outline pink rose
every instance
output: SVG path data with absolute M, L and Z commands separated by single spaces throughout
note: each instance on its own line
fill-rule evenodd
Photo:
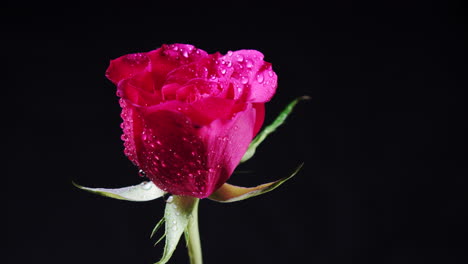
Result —
M 277 85 L 277 76 L 273 71 L 270 63 L 263 61 L 263 54 L 255 50 L 242 50 L 230 52 L 223 56 L 219 53 L 209 54 L 191 45 L 181 44 L 171 44 L 149 52 L 126 55 L 111 61 L 105 75 L 116 85 L 122 111 L 122 124 L 125 153 L 132 162 L 141 169 L 153 183 L 166 192 L 177 195 L 185 195 L 204 198 L 210 195 L 229 178 L 245 153 L 250 143 L 261 127 L 264 119 L 264 104 L 274 95 Z

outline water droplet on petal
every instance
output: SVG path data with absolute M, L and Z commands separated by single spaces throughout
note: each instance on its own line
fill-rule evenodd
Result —
M 248 59 L 245 60 L 246 66 L 248 68 L 252 68 L 254 64 L 253 64 L 252 60 Z
M 271 69 L 269 70 L 268 71 L 268 75 L 271 77 L 275 76 L 274 75 L 273 71 Z
M 124 61 L 131 66 L 134 66 L 146 63 L 150 60 L 149 59 L 147 55 L 143 53 L 137 53 L 133 54 L 129 54 L 124 57 L 123 58 Z
M 244 59 L 243 55 L 240 55 L 240 53 L 237 57 L 237 61 L 240 62 L 244 61 Z
M 248 78 L 246 76 L 242 76 L 241 79 L 241 83 L 243 84 L 247 84 L 248 82 Z
M 141 168 L 138 172 L 139 176 L 142 177 L 146 177 L 146 174 Z
M 258 73 L 256 77 L 258 83 L 262 83 L 264 81 L 264 77 L 263 73 Z

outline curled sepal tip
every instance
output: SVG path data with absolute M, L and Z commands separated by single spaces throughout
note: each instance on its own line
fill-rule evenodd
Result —
M 278 116 L 271 124 L 267 126 L 253 139 L 248 148 L 246 152 L 240 162 L 242 163 L 250 159 L 255 153 L 256 149 L 268 135 L 274 132 L 278 127 L 284 123 L 286 119 L 293 110 L 296 105 L 299 101 L 312 99 L 308 96 L 302 96 L 297 98 L 288 104 Z
M 303 165 L 303 163 L 298 166 L 294 172 L 289 176 L 273 182 L 267 183 L 253 187 L 241 187 L 233 185 L 226 183 L 223 185 L 210 196 L 208 198 L 215 201 L 224 203 L 240 201 L 263 194 L 269 192 L 273 190 L 285 182 L 290 179 L 299 172 Z
M 158 198 L 163 196 L 165 192 L 157 187 L 153 182 L 149 181 L 145 181 L 137 185 L 120 188 L 110 189 L 112 188 L 91 188 L 82 186 L 74 182 L 71 183 L 80 189 L 99 195 L 121 200 L 141 202 L 144 201 L 150 201 Z

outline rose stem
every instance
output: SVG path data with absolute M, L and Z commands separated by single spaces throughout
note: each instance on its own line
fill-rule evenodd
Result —
M 196 199 L 194 207 L 192 212 L 192 216 L 189 221 L 187 226 L 186 235 L 188 252 L 191 264 L 202 264 L 202 254 L 200 237 L 198 223 L 198 209 L 199 199 Z

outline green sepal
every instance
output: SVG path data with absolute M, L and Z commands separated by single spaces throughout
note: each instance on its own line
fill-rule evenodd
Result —
M 165 246 L 162 258 L 155 264 L 163 264 L 168 262 L 172 255 L 182 235 L 186 229 L 190 220 L 191 220 L 194 209 L 196 210 L 199 200 L 200 199 L 188 196 L 179 196 L 174 195 L 169 200 L 166 205 L 164 217 L 165 225 Z M 160 224 L 160 221 L 155 228 Z
M 153 229 L 150 235 L 150 237 L 151 239 L 160 228 L 164 223 L 165 222 L 165 218 L 164 217 L 160 219 L 160 220 Z
M 285 108 L 271 124 L 267 126 L 253 139 L 248 148 L 246 152 L 240 162 L 242 163 L 250 159 L 255 153 L 256 149 L 260 144 L 264 140 L 265 140 L 267 136 L 276 130 L 279 126 L 283 124 L 298 102 L 302 100 L 308 100 L 311 98 L 308 96 L 303 96 L 297 98 L 288 104 Z
M 91 188 L 82 186 L 74 182 L 72 182 L 74 186 L 78 187 L 80 189 L 96 194 L 103 196 L 121 200 L 141 202 L 144 201 L 150 201 L 158 198 L 164 196 L 165 192 L 157 187 L 153 182 L 149 181 L 145 181 L 137 185 L 120 188 L 111 189 L 109 188 Z
M 303 165 L 303 163 L 298 166 L 294 172 L 289 176 L 273 182 L 267 183 L 254 187 L 242 187 L 233 185 L 226 183 L 223 185 L 212 194 L 208 198 L 215 201 L 225 203 L 234 202 L 243 200 L 263 194 L 269 192 L 273 190 L 285 182 L 290 179 L 299 172 Z

